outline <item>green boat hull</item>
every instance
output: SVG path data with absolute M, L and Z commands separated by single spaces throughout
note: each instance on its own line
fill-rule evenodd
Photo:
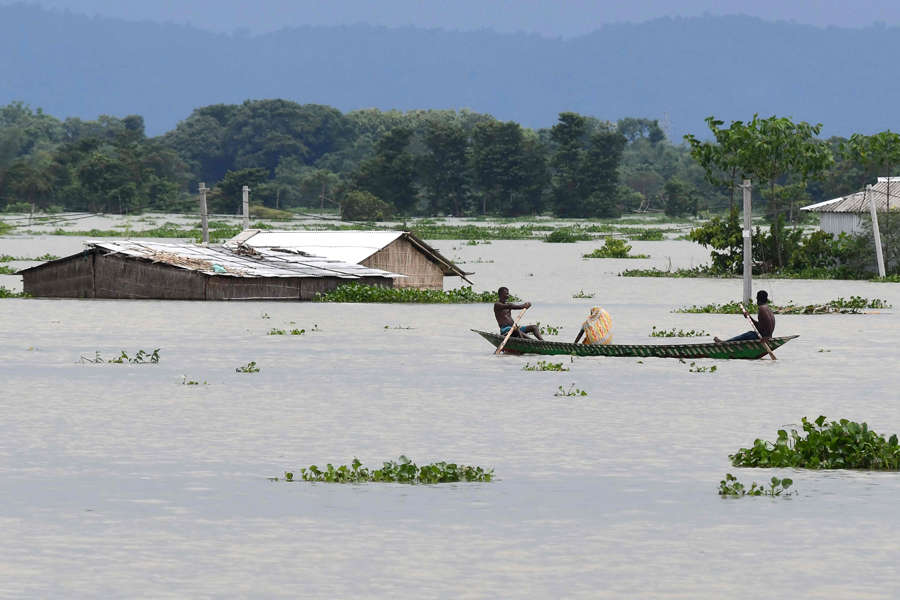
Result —
M 641 357 L 680 358 L 684 359 L 707 358 L 730 359 L 757 359 L 767 355 L 767 351 L 762 342 L 758 340 L 711 343 L 616 345 L 588 345 L 510 337 L 503 349 L 504 353 L 517 354 Z M 472 329 L 497 348 L 501 344 L 504 336 Z M 766 341 L 772 351 L 798 336 L 776 337 Z

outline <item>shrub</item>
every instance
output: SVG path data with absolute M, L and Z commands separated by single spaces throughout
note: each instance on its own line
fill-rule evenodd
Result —
M 592 239 L 590 235 L 573 227 L 563 227 L 553 231 L 544 238 L 544 242 L 555 243 L 573 243 L 579 241 L 584 241 Z
M 371 193 L 363 190 L 352 190 L 345 195 L 341 203 L 341 219 L 345 221 L 381 221 L 390 219 L 393 212 L 393 207 L 388 203 L 380 199 Z
M 629 255 L 632 246 L 627 244 L 623 239 L 607 237 L 603 247 L 599 248 L 588 254 L 584 254 L 582 258 L 648 258 L 648 255 L 641 254 L 637 255 Z

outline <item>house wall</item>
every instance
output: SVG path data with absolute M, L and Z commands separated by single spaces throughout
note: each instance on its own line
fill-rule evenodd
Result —
M 53 297 L 90 298 L 94 297 L 93 274 L 93 266 L 94 254 L 90 252 L 84 252 L 64 259 L 47 263 L 23 273 L 23 291 L 35 297 Z
M 443 271 L 407 240 L 400 237 L 359 264 L 366 266 L 406 275 L 407 277 L 394 279 L 393 287 L 410 287 L 422 289 L 443 289 Z
M 841 233 L 853 234 L 860 233 L 863 231 L 860 215 L 856 213 L 831 213 L 826 212 L 821 213 L 820 224 L 820 229 L 825 232 L 837 235 Z
M 97 254 L 95 260 L 95 298 L 159 299 L 180 300 L 202 300 L 205 296 L 205 276 L 197 272 L 177 268 L 161 263 L 154 263 L 114 254 Z

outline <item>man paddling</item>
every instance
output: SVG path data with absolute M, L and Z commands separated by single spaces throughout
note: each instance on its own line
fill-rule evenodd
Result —
M 764 289 L 757 292 L 758 318 L 753 320 L 745 310 L 743 314 L 751 320 L 759 332 L 759 336 L 753 329 L 744 333 L 724 341 L 727 341 L 732 341 L 759 340 L 761 335 L 764 340 L 771 338 L 774 331 L 775 323 L 774 313 L 769 305 L 769 301 L 767 293 Z M 719 343 L 723 341 L 719 337 L 714 337 L 714 342 Z
M 532 303 L 528 302 L 519 304 L 507 302 L 509 295 L 509 291 L 507 287 L 500 287 L 498 291 L 498 300 L 494 305 L 494 311 L 501 335 L 506 335 L 513 326 L 515 322 L 511 315 L 511 311 L 521 309 L 530 308 Z M 519 337 L 528 338 L 527 333 L 534 335 L 539 340 L 543 340 L 537 325 L 519 326 L 515 331 L 512 332 L 511 337 Z

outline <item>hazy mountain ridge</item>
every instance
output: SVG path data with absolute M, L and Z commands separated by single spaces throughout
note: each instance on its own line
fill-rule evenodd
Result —
M 293 28 L 253 37 L 210 33 L 182 25 L 120 21 L 15 5 L 0 7 L 0 105 L 18 99 L 60 117 L 143 114 L 151 135 L 171 129 L 196 107 L 216 103 L 238 103 L 245 99 L 281 97 L 304 103 L 328 104 L 344 111 L 359 108 L 467 108 L 532 127 L 552 126 L 559 111 L 570 110 L 612 120 L 627 116 L 669 117 L 672 137 L 705 129 L 703 118 L 711 114 L 724 119 L 747 119 L 755 112 L 825 123 L 825 134 L 846 135 L 898 128 L 892 107 L 900 102 L 900 91 L 886 79 L 900 46 L 899 29 L 876 26 L 864 29 L 823 28 L 742 17 L 665 18 L 638 24 L 607 25 L 592 34 L 566 40 L 529 35 L 357 26 Z

